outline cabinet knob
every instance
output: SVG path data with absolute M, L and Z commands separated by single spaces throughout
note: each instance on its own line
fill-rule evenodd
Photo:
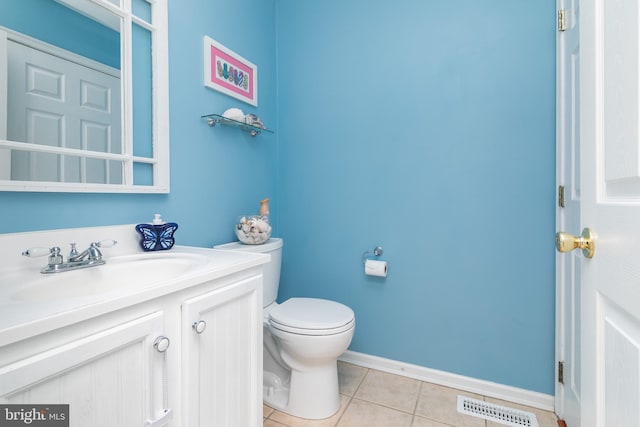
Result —
M 197 333 L 200 334 L 204 332 L 206 328 L 206 323 L 204 320 L 200 320 L 193 323 L 192 326 L 193 330 Z
M 166 351 L 168 348 L 170 344 L 170 339 L 164 336 L 159 336 L 154 342 L 154 347 L 157 351 L 162 353 Z

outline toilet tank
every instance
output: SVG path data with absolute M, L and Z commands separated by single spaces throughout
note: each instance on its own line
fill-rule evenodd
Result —
M 263 308 L 276 301 L 279 285 L 282 255 L 282 250 L 283 242 L 281 238 L 276 238 L 272 237 L 265 243 L 257 245 L 244 244 L 240 242 L 235 242 L 224 244 L 214 246 L 214 249 L 229 250 L 269 254 L 271 258 L 270 262 L 263 265 Z

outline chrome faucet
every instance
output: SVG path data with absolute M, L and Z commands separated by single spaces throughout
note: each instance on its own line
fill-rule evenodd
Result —
M 112 247 L 118 242 L 114 240 L 105 240 L 91 243 L 89 247 L 79 254 L 75 243 L 71 243 L 71 248 L 68 261 L 64 261 L 60 248 L 56 246 L 49 249 L 38 247 L 28 249 L 22 253 L 23 256 L 34 257 L 48 255 L 48 264 L 40 272 L 44 274 L 62 272 L 102 265 L 106 263 L 99 248 L 102 247 Z
M 75 243 L 71 243 L 71 249 L 70 254 L 68 259 L 70 263 L 74 263 L 81 262 L 86 259 L 89 261 L 98 261 L 102 260 L 102 254 L 98 247 L 103 245 L 99 242 L 92 242 L 89 247 L 82 252 L 83 253 L 78 254 L 75 245 Z

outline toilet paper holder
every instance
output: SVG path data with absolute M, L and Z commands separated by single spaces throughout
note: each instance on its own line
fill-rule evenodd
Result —
M 373 251 L 365 251 L 362 255 L 362 260 L 363 264 L 366 264 L 366 260 L 370 258 L 368 257 L 375 256 L 381 256 L 383 253 L 383 248 L 380 246 L 376 246 Z

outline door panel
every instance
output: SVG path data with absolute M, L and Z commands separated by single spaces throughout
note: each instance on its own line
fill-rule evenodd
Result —
M 70 427 L 121 427 L 142 426 L 145 420 L 154 418 L 162 401 L 163 357 L 153 349 L 153 341 L 162 333 L 163 313 L 157 312 L 118 325 L 31 356 L 0 368 L 0 404 L 70 404 Z
M 261 407 L 253 403 L 262 403 L 262 353 L 261 282 L 259 275 L 187 300 L 182 304 L 183 333 L 184 393 L 183 397 L 184 407 L 183 425 L 193 427 L 223 426 L 252 427 L 262 426 Z M 202 329 L 196 329 L 196 324 L 202 324 Z
M 581 122 L 582 160 L 581 181 L 583 185 L 581 212 L 583 226 L 592 228 L 596 236 L 596 253 L 592 260 L 581 260 L 583 301 L 582 332 L 582 426 L 623 427 L 640 425 L 640 270 L 640 138 L 639 125 L 640 102 L 639 50 L 640 10 L 636 0 L 582 0 L 581 19 Z
M 601 300 L 602 310 L 602 317 L 601 321 L 604 326 L 602 333 L 603 343 L 603 350 L 604 376 L 602 386 L 605 392 L 604 409 L 605 407 L 604 426 L 640 426 L 640 410 L 638 406 L 640 399 L 640 390 L 638 380 L 640 376 L 640 324 L 634 316 L 629 316 L 612 302 L 604 298 Z

